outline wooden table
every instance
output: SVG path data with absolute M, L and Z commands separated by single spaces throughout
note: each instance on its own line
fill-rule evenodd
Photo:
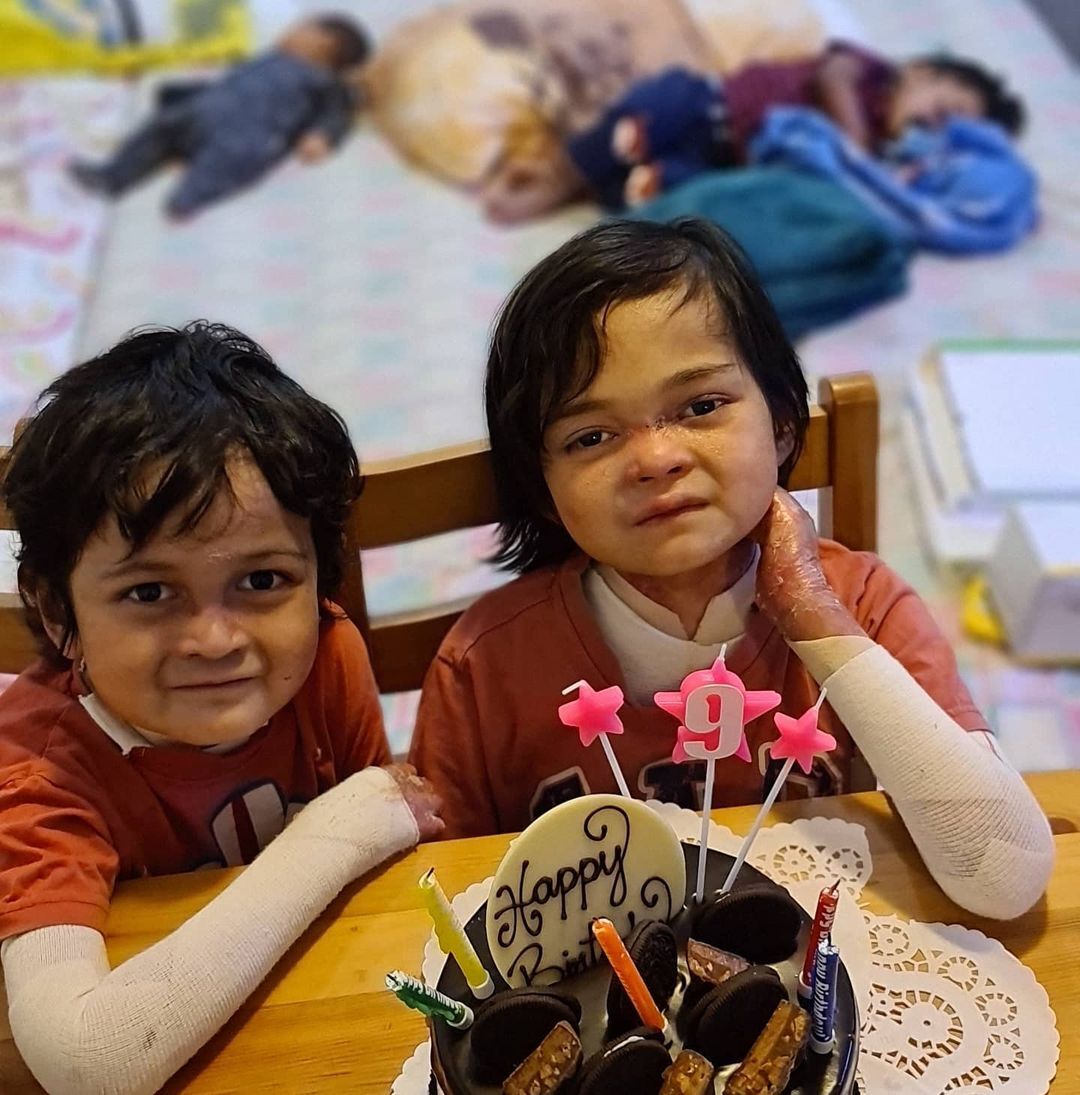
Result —
M 430 927 L 414 883 L 432 865 L 451 895 L 491 874 L 509 840 L 502 836 L 425 845 L 348 890 L 312 927 L 228 1025 L 166 1086 L 165 1091 L 219 1094 L 237 1092 L 386 1094 L 406 1058 L 426 1035 L 421 1019 L 400 1005 L 384 988 L 383 975 L 394 966 L 418 973 Z M 1025 916 L 1008 924 L 974 917 L 951 903 L 929 878 L 906 832 L 883 796 L 875 793 L 776 806 L 770 820 L 781 821 L 818 813 L 859 823 L 866 828 L 873 858 L 873 876 L 863 895 L 870 910 L 928 922 L 954 922 L 977 928 L 999 940 L 1032 969 L 1049 994 L 1061 1034 L 1061 1054 L 1054 1094 L 1080 1091 L 1080 771 L 1030 775 L 1028 780 L 1054 827 L 1058 860 L 1046 897 Z M 107 927 L 109 953 L 114 966 L 171 931 L 226 886 L 236 872 L 223 870 L 129 882 L 119 887 Z M 6 1095 L 40 1092 L 12 1044 L 0 989 L 0 1092 Z M 741 834 L 749 828 L 755 813 L 753 807 L 715 811 L 715 819 Z

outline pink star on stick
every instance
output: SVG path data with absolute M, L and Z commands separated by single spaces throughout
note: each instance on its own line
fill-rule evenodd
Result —
M 624 703 L 624 694 L 619 686 L 612 686 L 596 692 L 586 681 L 580 681 L 564 690 L 564 695 L 578 688 L 578 698 L 560 706 L 558 710 L 559 719 L 565 726 L 578 728 L 581 745 L 588 748 L 600 734 L 622 734 L 625 730 L 616 713 Z
M 798 763 L 805 775 L 810 773 L 815 755 L 828 752 L 836 748 L 837 742 L 833 736 L 818 729 L 819 706 L 814 706 L 796 718 L 778 712 L 773 718 L 781 737 L 772 744 L 770 751 L 773 759 L 791 759 Z
M 726 668 L 723 651 L 710 669 L 692 672 L 682 681 L 679 692 L 657 692 L 653 699 L 659 707 L 681 721 L 672 758 L 678 764 L 690 759 L 697 750 L 687 751 L 687 743 L 700 743 L 705 752 L 717 758 L 734 755 L 749 763 L 751 758 L 744 731 L 740 733 L 736 748 L 727 748 L 732 743 L 721 743 L 720 711 L 711 710 L 722 706 L 720 690 L 713 686 L 728 686 L 740 694 L 742 700 L 741 721 L 742 727 L 779 704 L 781 698 L 777 692 L 765 690 L 747 690 L 741 679 Z M 708 715 L 707 722 L 699 725 L 693 716 L 703 699 Z M 700 700 L 692 699 L 695 692 L 700 692 Z M 689 707 L 691 718 L 687 718 Z
M 608 737 L 612 734 L 621 735 L 625 728 L 616 713 L 625 700 L 622 690 L 616 685 L 597 691 L 582 679 L 563 690 L 564 696 L 577 689 L 578 698 L 560 706 L 558 710 L 559 719 L 564 725 L 578 729 L 581 744 L 587 747 L 599 739 L 621 794 L 628 798 L 632 797 Z

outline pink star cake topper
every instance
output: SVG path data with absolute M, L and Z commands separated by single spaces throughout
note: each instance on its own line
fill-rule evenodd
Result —
M 680 721 L 672 760 L 678 763 L 707 756 L 718 758 L 734 755 L 747 762 L 751 759 L 744 728 L 746 724 L 777 706 L 782 699 L 777 692 L 766 690 L 747 690 L 741 679 L 726 667 L 723 650 L 710 669 L 692 672 L 683 679 L 678 692 L 659 692 L 653 697 L 657 705 Z
M 821 703 L 824 697 L 824 691 L 817 704 L 796 718 L 778 712 L 773 716 L 780 738 L 770 746 L 771 756 L 775 759 L 791 759 L 797 762 L 805 775 L 810 773 L 815 755 L 828 752 L 836 748 L 837 742 L 833 736 L 818 729 L 818 717 Z
M 577 691 L 577 698 L 558 707 L 558 717 L 564 725 L 578 729 L 581 744 L 586 747 L 599 740 L 621 794 L 627 798 L 632 797 L 609 739 L 609 735 L 621 735 L 625 730 L 616 713 L 624 701 L 624 694 L 619 686 L 611 686 L 598 691 L 594 689 L 583 679 L 563 689 L 563 696 Z
M 578 688 L 578 697 L 558 707 L 558 717 L 565 726 L 578 728 L 581 744 L 588 748 L 600 734 L 622 734 L 625 730 L 616 713 L 624 703 L 624 694 L 619 686 L 613 686 L 596 691 L 584 680 L 564 690 L 564 694 L 574 688 Z

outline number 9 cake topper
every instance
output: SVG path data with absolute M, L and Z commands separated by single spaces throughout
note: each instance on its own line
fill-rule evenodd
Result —
M 751 759 L 744 728 L 747 723 L 779 705 L 782 697 L 774 691 L 748 691 L 740 678 L 725 666 L 726 645 L 710 669 L 692 672 L 684 678 L 678 692 L 658 692 L 653 699 L 660 708 L 680 720 L 675 747 L 672 756 L 673 761 L 681 763 L 689 759 L 714 760 L 734 755 L 747 762 Z
M 699 858 L 695 896 L 700 903 L 704 898 L 705 869 L 707 856 L 709 817 L 712 806 L 716 760 L 734 755 L 747 762 L 751 759 L 744 728 L 747 723 L 779 705 L 782 697 L 774 691 L 748 691 L 740 678 L 725 666 L 726 643 L 710 669 L 691 673 L 683 680 L 678 692 L 659 692 L 654 697 L 657 706 L 680 720 L 672 758 L 677 764 L 692 759 L 706 761 L 706 776 L 703 800 Z

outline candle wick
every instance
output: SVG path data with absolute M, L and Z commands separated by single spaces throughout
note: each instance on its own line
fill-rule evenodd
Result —
M 578 689 L 586 683 L 584 680 L 580 680 L 563 689 L 561 694 L 566 695 Z
M 822 687 L 818 698 L 814 706 L 814 710 L 820 710 L 821 707 L 826 698 L 827 692 L 827 688 Z

